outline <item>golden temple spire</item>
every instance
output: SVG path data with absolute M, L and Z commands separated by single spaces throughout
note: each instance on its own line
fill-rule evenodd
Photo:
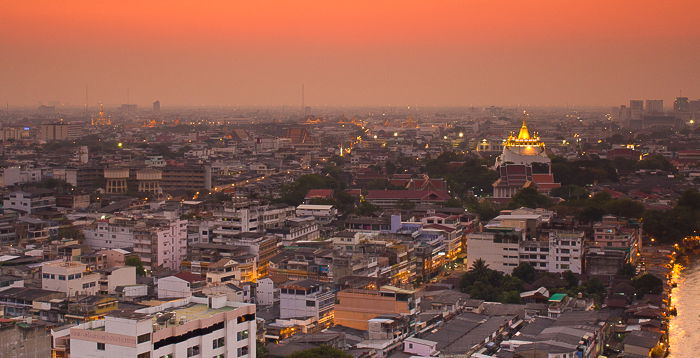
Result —
M 526 120 L 524 117 L 522 123 L 517 139 L 531 139 L 531 137 L 528 129 L 526 124 Z

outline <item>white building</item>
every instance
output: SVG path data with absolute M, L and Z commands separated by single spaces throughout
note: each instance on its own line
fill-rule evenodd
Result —
M 577 274 L 581 274 L 583 270 L 582 264 L 583 260 L 583 254 L 584 232 L 551 231 L 549 235 L 549 272 L 558 273 L 567 271 L 571 271 Z
M 237 202 L 233 202 L 214 214 L 217 221 L 213 223 L 214 228 L 211 232 L 212 241 L 217 242 L 225 242 L 236 238 L 240 233 L 262 231 L 266 229 L 279 227 L 283 225 L 286 220 L 295 216 L 294 211 L 294 207 L 283 205 L 261 205 L 257 202 L 253 201 L 241 201 Z
M 42 209 L 50 209 L 56 207 L 56 199 L 51 190 L 43 189 L 29 189 L 25 190 L 19 190 L 11 192 L 3 202 L 3 208 L 10 209 L 26 213 L 32 213 Z
M 2 182 L 3 186 L 10 186 L 14 185 L 41 181 L 43 178 L 43 173 L 41 169 L 37 168 L 8 167 L 3 170 L 2 178 Z
M 151 358 L 173 357 L 256 358 L 256 332 L 255 305 L 228 301 L 224 295 L 214 297 L 191 297 L 133 311 L 113 311 L 104 318 L 57 331 L 52 331 L 54 356 L 77 358 L 105 358 L 120 357 Z
M 492 269 L 506 273 L 512 273 L 512 270 L 519 265 L 519 245 L 523 238 L 523 230 L 507 227 L 490 227 L 481 232 L 475 232 L 467 235 L 467 255 L 468 265 L 472 265 L 476 260 L 481 259 Z
M 334 220 L 338 214 L 338 210 L 332 205 L 322 205 L 302 204 L 296 207 L 296 216 L 300 217 L 307 216 L 311 216 L 321 223 L 328 223 Z
M 256 299 L 256 304 L 264 306 L 272 305 L 279 300 L 279 289 L 275 289 L 273 280 L 271 278 L 267 277 L 257 281 L 256 291 L 255 295 Z
M 86 244 L 95 249 L 109 249 L 132 248 L 134 253 L 139 256 L 145 268 L 151 270 L 157 267 L 167 268 L 177 270 L 186 254 L 187 246 L 187 220 L 159 218 L 150 218 L 114 217 L 114 218 L 98 220 L 91 226 L 83 230 Z
M 199 275 L 186 272 L 180 272 L 178 274 L 161 278 L 157 282 L 157 291 L 159 299 L 166 298 L 178 298 L 189 297 L 195 292 L 201 291 L 206 284 L 206 280 Z
M 333 319 L 333 314 L 335 303 L 335 293 L 321 282 L 314 280 L 303 280 L 299 281 L 289 282 L 280 287 L 280 318 L 284 319 L 291 318 L 300 318 L 313 317 L 320 324 L 331 323 Z
M 116 293 L 116 288 L 120 286 L 128 286 L 136 284 L 136 267 L 132 266 L 123 266 L 119 267 L 115 267 L 103 270 L 101 273 L 101 277 L 99 281 L 100 287 L 100 294 L 110 295 Z
M 46 290 L 62 292 L 68 296 L 83 295 L 96 295 L 100 288 L 99 283 L 100 275 L 87 271 L 87 265 L 79 262 L 68 261 L 66 262 L 53 262 L 42 264 L 42 289 Z

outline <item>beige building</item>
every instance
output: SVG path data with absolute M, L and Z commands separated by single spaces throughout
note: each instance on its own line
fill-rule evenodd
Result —
M 379 316 L 389 314 L 396 314 L 411 315 L 416 314 L 420 299 L 415 295 L 415 291 L 404 290 L 391 286 L 382 286 L 379 290 L 357 289 L 345 289 L 337 293 L 337 303 L 335 306 L 335 324 L 361 330 L 368 330 L 369 325 L 368 321 Z
M 87 265 L 79 262 L 67 261 L 69 262 L 57 262 L 45 263 L 42 267 L 42 289 L 46 290 L 62 292 L 68 296 L 85 295 L 94 295 L 98 293 L 100 287 L 99 286 L 100 275 L 87 270 Z

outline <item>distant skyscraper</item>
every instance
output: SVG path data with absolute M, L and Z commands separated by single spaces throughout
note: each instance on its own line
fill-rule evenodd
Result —
M 645 103 L 645 107 L 647 113 L 663 113 L 664 110 L 663 105 L 663 100 L 646 100 Z
M 689 98 L 685 97 L 677 97 L 674 102 L 674 112 L 689 112 L 690 108 Z
M 643 100 L 630 100 L 630 104 L 629 106 L 632 111 L 637 111 L 642 112 L 643 110 Z
M 160 110 L 160 102 L 161 101 L 157 100 L 153 102 L 153 111 L 155 112 L 159 112 Z
M 691 112 L 700 113 L 700 100 L 691 100 L 689 103 L 689 111 Z

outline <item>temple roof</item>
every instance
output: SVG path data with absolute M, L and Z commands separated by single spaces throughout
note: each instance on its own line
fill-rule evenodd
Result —
M 531 137 L 528 129 L 526 124 L 526 120 L 523 118 L 522 124 L 517 138 L 523 140 L 527 140 L 531 139 Z

